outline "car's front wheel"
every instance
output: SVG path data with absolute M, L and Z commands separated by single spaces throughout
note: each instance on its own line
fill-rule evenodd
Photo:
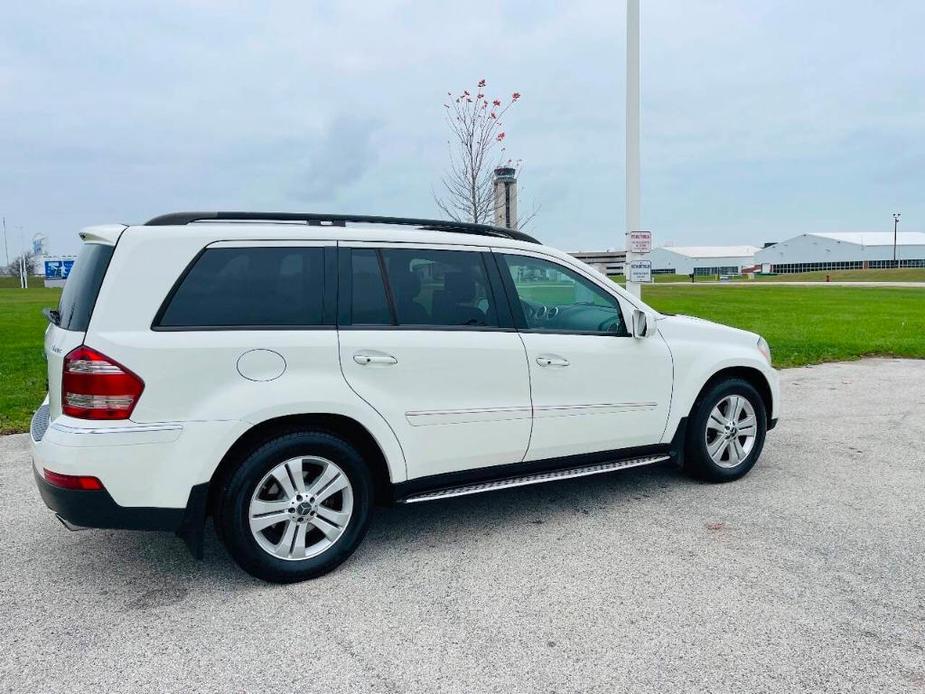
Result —
M 235 561 L 250 574 L 268 581 L 286 583 L 312 578 L 330 571 L 350 556 L 362 539 L 367 529 L 372 494 L 371 475 L 359 453 L 348 442 L 325 432 L 301 431 L 287 434 L 270 440 L 246 457 L 232 474 L 225 487 L 217 520 L 222 525 L 221 536 Z
M 764 401 L 753 385 L 741 379 L 728 379 L 714 384 L 703 393 L 695 405 L 688 423 L 684 463 L 685 469 L 698 478 L 716 482 L 732 481 L 741 478 L 753 467 L 761 453 L 767 429 L 767 415 Z

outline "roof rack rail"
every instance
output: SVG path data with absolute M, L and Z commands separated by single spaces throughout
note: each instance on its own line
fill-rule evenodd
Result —
M 304 222 L 312 226 L 333 226 L 342 227 L 349 223 L 362 223 L 413 226 L 426 230 L 460 233 L 506 238 L 533 243 L 540 243 L 537 239 L 521 231 L 489 225 L 441 220 L 364 215 L 277 212 L 213 211 L 209 212 L 181 212 L 162 215 L 147 221 L 144 226 L 184 225 L 200 221 L 227 221 Z

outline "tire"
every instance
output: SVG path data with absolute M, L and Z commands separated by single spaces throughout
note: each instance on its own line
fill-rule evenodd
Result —
M 320 576 L 336 568 L 353 553 L 366 534 L 372 500 L 372 481 L 369 469 L 356 449 L 343 439 L 323 431 L 296 431 L 271 439 L 250 453 L 229 476 L 220 493 L 216 525 L 220 527 L 219 536 L 238 565 L 253 576 L 273 583 L 291 583 Z M 301 470 L 302 485 L 300 490 L 298 477 Z
M 763 399 L 754 387 L 746 381 L 734 378 L 717 382 L 706 389 L 698 399 L 692 410 L 686 434 L 684 470 L 695 477 L 709 482 L 725 482 L 737 480 L 747 474 L 756 463 L 762 451 L 767 430 L 767 415 Z

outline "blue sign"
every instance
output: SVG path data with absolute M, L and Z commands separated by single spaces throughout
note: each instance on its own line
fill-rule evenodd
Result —
M 44 273 L 46 279 L 67 279 L 74 264 L 74 259 L 59 259 L 57 260 L 44 260 Z

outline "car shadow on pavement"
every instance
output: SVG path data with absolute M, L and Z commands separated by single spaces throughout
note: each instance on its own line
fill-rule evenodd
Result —
M 495 532 L 513 536 L 537 525 L 565 528 L 579 516 L 587 516 L 671 493 L 673 489 L 696 483 L 681 475 L 673 465 L 666 463 L 607 474 L 584 477 L 417 504 L 378 508 L 373 512 L 368 535 L 355 554 L 328 577 L 335 580 L 340 572 L 360 572 L 369 577 L 381 568 L 391 570 L 409 553 L 434 552 L 463 538 Z M 138 609 L 161 607 L 186 599 L 189 593 L 231 592 L 266 587 L 266 583 L 251 577 L 235 565 L 217 537 L 210 521 L 206 529 L 203 561 L 194 560 L 180 539 L 167 533 L 115 531 L 82 531 L 77 534 L 81 562 L 59 564 L 58 571 L 73 570 L 82 574 L 100 572 L 129 584 L 144 583 L 147 587 L 128 607 Z
M 396 550 L 429 548 L 473 534 L 496 532 L 517 534 L 521 529 L 538 525 L 565 527 L 578 516 L 588 516 L 602 510 L 631 505 L 640 501 L 671 493 L 672 488 L 697 483 L 683 476 L 672 463 L 664 463 L 610 473 L 500 490 L 479 494 L 380 509 L 373 519 L 368 536 L 357 554 L 356 562 L 374 562 Z

